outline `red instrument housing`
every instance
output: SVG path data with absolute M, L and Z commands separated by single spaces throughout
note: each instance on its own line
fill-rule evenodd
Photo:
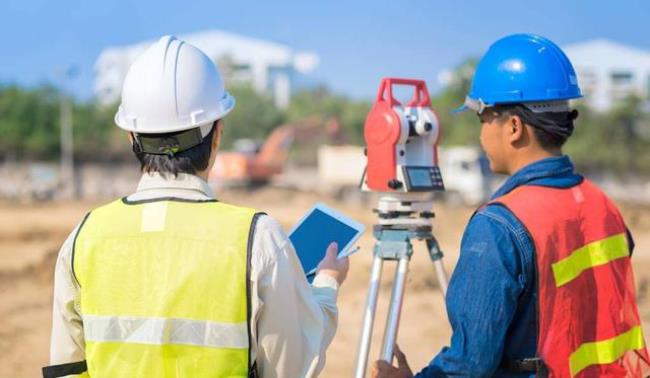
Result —
M 408 107 L 427 107 L 433 111 L 426 84 L 423 80 L 395 78 L 383 78 L 375 102 L 365 121 L 364 128 L 364 137 L 367 147 L 367 157 L 366 184 L 369 189 L 376 191 L 394 191 L 388 184 L 396 178 L 396 168 L 397 164 L 396 147 L 401 135 L 402 128 L 400 115 L 395 110 L 395 106 L 402 107 L 401 103 L 393 97 L 393 85 L 414 86 L 414 95 L 406 105 Z M 436 158 L 434 147 L 434 160 Z

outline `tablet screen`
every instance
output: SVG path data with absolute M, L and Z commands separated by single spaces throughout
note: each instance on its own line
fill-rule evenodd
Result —
M 339 254 L 357 234 L 358 230 L 342 222 L 322 211 L 316 208 L 303 221 L 289 236 L 290 239 L 302 264 L 304 271 L 308 272 L 317 266 L 324 256 L 328 245 L 332 242 L 337 242 L 339 247 Z

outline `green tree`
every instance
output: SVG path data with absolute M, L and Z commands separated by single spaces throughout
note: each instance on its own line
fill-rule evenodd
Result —
M 432 106 L 439 118 L 443 130 L 442 139 L 442 145 L 479 145 L 479 139 L 478 138 L 480 125 L 474 112 L 466 112 L 455 114 L 452 112 L 464 102 L 465 97 L 469 90 L 477 62 L 476 58 L 471 58 L 466 60 L 453 70 L 451 74 L 451 80 L 448 86 L 443 89 L 440 94 L 432 98 Z
M 314 89 L 304 90 L 298 92 L 292 97 L 290 106 L 287 110 L 287 117 L 289 121 L 295 121 L 316 115 L 325 120 L 332 117 L 337 119 L 341 124 L 347 142 L 360 145 L 364 143 L 363 134 L 363 128 L 366 116 L 371 107 L 370 103 L 366 101 L 353 101 L 346 97 L 333 94 L 325 87 L 319 87 Z
M 59 149 L 59 98 L 57 90 L 51 86 L 45 86 L 34 89 L 25 90 L 13 85 L 0 88 L 0 156 L 4 158 L 11 156 L 21 159 L 51 159 L 57 156 Z
M 629 96 L 617 103 L 610 111 L 603 113 L 594 111 L 582 104 L 578 107 L 580 113 L 573 136 L 568 140 L 565 150 L 574 160 L 581 170 L 597 172 L 607 171 L 619 174 L 632 173 L 650 175 L 650 140 L 647 131 L 650 126 L 650 118 L 642 109 L 642 102 L 637 96 Z
M 619 174 L 628 173 L 650 175 L 650 119 L 645 102 L 633 95 L 622 100 L 610 111 L 603 113 L 589 109 L 581 101 L 577 102 L 580 113 L 574 134 L 567 143 L 565 151 L 570 154 L 580 170 L 587 172 L 613 172 Z M 364 144 L 363 134 L 364 122 L 371 105 L 369 101 L 357 101 L 333 93 L 324 87 L 300 91 L 294 94 L 289 108 L 283 111 L 276 108 L 269 96 L 256 94 L 249 86 L 229 86 L 237 101 L 236 109 L 225 119 L 223 147 L 230 148 L 233 141 L 240 138 L 263 140 L 278 126 L 286 122 L 293 122 L 316 116 L 325 121 L 332 116 L 340 121 L 348 143 Z M 0 86 L 0 158 L 56 160 L 60 153 L 60 92 L 50 84 L 32 88 L 23 88 L 13 85 Z M 113 118 L 118 105 L 100 106 L 93 101 L 73 101 L 73 117 L 75 157 L 83 161 L 111 161 L 132 159 L 125 133 L 116 127 Z M 452 111 L 462 103 L 469 88 L 477 60 L 468 58 L 453 71 L 451 83 L 432 99 L 432 104 L 441 121 L 443 132 L 442 144 L 461 144 L 479 145 L 479 124 L 473 112 L 452 115 Z M 311 155 L 314 147 L 305 147 Z
M 286 119 L 285 114 L 274 106 L 272 99 L 268 96 L 256 94 L 250 86 L 231 86 L 229 89 L 231 93 L 236 99 L 237 103 L 235 109 L 229 114 L 225 120 L 225 126 L 222 143 L 223 148 L 230 148 L 235 140 L 242 138 L 248 138 L 262 140 L 266 138 L 272 130 L 282 124 Z

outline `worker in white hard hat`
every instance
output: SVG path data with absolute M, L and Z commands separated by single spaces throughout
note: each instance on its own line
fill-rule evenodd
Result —
M 291 243 L 276 220 L 256 210 L 224 204 L 216 199 L 206 181 L 218 149 L 225 116 L 235 107 L 235 99 L 226 91 L 218 69 L 206 55 L 194 46 L 167 35 L 145 51 L 132 65 L 125 79 L 121 104 L 115 118 L 117 125 L 127 131 L 143 174 L 136 192 L 92 211 L 78 225 L 62 246 L 56 263 L 50 365 L 43 369 L 44 376 L 171 377 L 309 377 L 318 375 L 325 363 L 325 352 L 335 333 L 337 320 L 336 294 L 347 274 L 348 260 L 336 258 L 337 246 L 332 243 L 326 251 L 313 251 L 324 255 L 313 284 L 308 283 Z

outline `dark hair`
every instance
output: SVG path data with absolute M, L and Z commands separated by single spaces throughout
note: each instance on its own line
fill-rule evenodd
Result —
M 534 112 L 521 104 L 505 104 L 497 105 L 492 108 L 498 115 L 507 116 L 518 116 L 524 123 L 533 127 L 535 138 L 543 148 L 561 148 L 574 131 L 574 121 L 578 116 L 578 110 L 574 110 L 561 112 Z
M 176 177 L 180 173 L 195 174 L 208 168 L 209 161 L 212 150 L 212 140 L 216 127 L 216 123 L 207 135 L 202 139 L 201 143 L 186 150 L 170 154 L 155 154 L 143 152 L 136 143 L 132 143 L 132 149 L 140 163 L 142 172 L 148 172 L 146 173 L 157 172 L 163 174 L 172 174 Z M 173 132 L 168 134 L 156 134 L 157 137 L 164 138 L 174 134 Z

